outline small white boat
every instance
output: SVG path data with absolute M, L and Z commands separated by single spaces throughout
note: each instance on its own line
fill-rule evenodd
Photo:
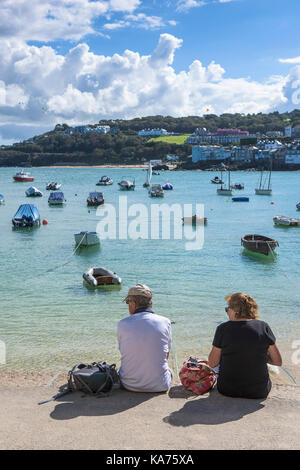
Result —
M 55 191 L 59 189 L 60 189 L 61 186 L 62 185 L 56 182 L 51 182 L 47 184 L 46 189 L 47 190 L 51 190 Z
M 152 167 L 151 162 L 149 162 L 147 172 L 147 178 L 144 184 L 143 183 L 143 187 L 150 187 L 150 184 L 152 176 Z
M 5 199 L 3 195 L 1 193 L 0 195 L 0 205 L 5 203 Z
M 150 196 L 153 197 L 164 197 L 164 192 L 160 184 L 153 184 L 151 187 L 151 189 L 149 191 Z
M 48 199 L 48 204 L 51 205 L 60 205 L 60 206 L 65 204 L 66 202 L 65 197 L 64 199 L 64 194 L 61 192 L 52 192 L 54 193 L 50 193 L 50 195 Z
M 120 186 L 120 190 L 134 190 L 135 188 L 135 180 L 132 182 L 128 180 L 123 180 L 117 184 Z
M 43 195 L 43 193 L 36 188 L 35 187 L 31 187 L 27 189 L 25 193 L 27 197 L 42 197 Z
M 98 183 L 95 184 L 98 186 L 105 185 L 103 186 L 111 185 L 113 184 L 113 180 L 110 177 L 106 176 L 102 176 Z
M 102 267 L 92 267 L 87 269 L 83 275 L 84 280 L 86 281 L 88 285 L 92 287 L 105 286 L 118 286 L 121 284 L 122 280 L 116 273 L 106 269 Z
M 222 186 L 225 183 L 221 182 L 221 186 L 221 187 L 217 189 L 217 194 L 219 195 L 228 196 L 232 196 L 232 191 L 230 183 L 230 172 L 228 169 L 228 184 L 227 188 Z M 222 182 L 222 175 L 223 171 L 221 171 L 221 180 Z
M 265 178 L 264 180 L 264 172 L 262 169 L 260 176 L 259 187 L 255 189 L 255 194 L 258 195 L 263 195 L 267 196 L 272 195 L 271 183 L 271 179 L 272 167 L 269 172 L 269 175 L 267 179 Z
M 207 218 L 205 217 L 199 217 L 195 215 L 191 216 L 193 217 L 183 217 L 182 220 L 184 224 L 199 225 L 206 225 L 207 223 Z
M 288 226 L 300 226 L 300 219 L 285 217 L 287 216 L 278 216 L 278 215 L 273 217 L 273 221 L 275 225 Z
M 95 245 L 100 244 L 100 240 L 96 232 L 90 232 L 85 231 L 78 233 L 74 234 L 75 241 L 76 245 L 85 246 L 91 246 Z

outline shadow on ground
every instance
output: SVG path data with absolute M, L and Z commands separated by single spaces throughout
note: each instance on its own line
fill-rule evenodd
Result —
M 263 399 L 255 399 L 233 398 L 223 396 L 215 389 L 209 393 L 201 396 L 185 391 L 183 387 L 179 386 L 175 386 L 170 389 L 169 394 L 169 398 L 184 398 L 188 400 L 181 409 L 172 413 L 164 418 L 163 421 L 174 426 L 181 426 L 185 427 L 197 424 L 213 425 L 235 421 L 242 419 L 246 415 L 258 411 L 264 408 Z
M 57 399 L 55 403 L 59 402 L 50 414 L 51 418 L 58 420 L 67 420 L 82 416 L 104 416 L 117 414 L 140 405 L 145 402 L 161 394 L 157 393 L 144 393 L 130 392 L 122 389 L 118 389 L 113 391 L 111 395 L 97 397 L 84 394 L 81 392 L 73 392 Z

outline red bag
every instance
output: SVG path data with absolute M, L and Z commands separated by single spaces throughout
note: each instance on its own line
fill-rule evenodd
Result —
M 183 366 L 180 371 L 179 375 L 181 382 L 185 389 L 190 390 L 199 395 L 203 394 L 213 388 L 216 382 L 217 378 L 216 372 L 208 365 L 207 361 L 199 360 L 198 358 L 190 356 L 187 360 L 184 361 Z

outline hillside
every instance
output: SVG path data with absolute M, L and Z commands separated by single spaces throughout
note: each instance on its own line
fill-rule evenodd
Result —
M 300 125 L 300 110 L 295 110 L 289 113 L 280 114 L 276 112 L 265 114 L 261 113 L 248 115 L 234 114 L 192 116 L 176 118 L 169 116 L 151 116 L 127 120 L 99 121 L 100 125 L 108 125 L 115 130 L 111 134 L 100 134 L 95 132 L 81 133 L 70 135 L 70 127 L 66 124 L 57 125 L 53 130 L 11 146 L 1 146 L 0 151 L 0 166 L 38 166 L 62 164 L 86 164 L 90 165 L 109 164 L 138 164 L 151 159 L 165 159 L 167 154 L 176 154 L 185 162 L 192 151 L 192 146 L 185 143 L 185 139 L 198 127 L 204 127 L 212 131 L 221 128 L 236 128 L 247 130 L 251 133 L 263 133 L 274 130 L 283 131 L 285 126 L 289 125 L 293 126 Z M 156 138 L 138 136 L 138 131 L 149 128 L 162 128 L 179 135 Z M 90 125 L 92 129 L 99 123 Z

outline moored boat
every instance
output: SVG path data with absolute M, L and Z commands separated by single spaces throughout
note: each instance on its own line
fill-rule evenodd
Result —
M 173 190 L 173 185 L 171 183 L 167 182 L 163 184 L 162 187 L 163 190 Z
M 232 185 L 231 188 L 233 189 L 240 190 L 244 189 L 244 184 L 242 183 L 236 183 Z
M 261 170 L 259 185 L 259 187 L 255 189 L 255 194 L 258 195 L 270 195 L 272 194 L 271 183 L 272 164 L 272 160 L 268 178 L 267 177 L 267 181 L 265 177 L 265 180 L 263 175 L 265 171 Z
M 206 225 L 207 223 L 207 218 L 205 217 L 199 217 L 195 215 L 191 216 L 193 217 L 183 217 L 182 220 L 184 224 L 199 225 Z
M 5 199 L 3 195 L 1 193 L 0 195 L 0 205 L 5 203 Z
M 153 184 L 150 189 L 149 192 L 150 196 L 153 197 L 164 197 L 164 192 L 160 184 Z
M 273 221 L 275 225 L 280 226 L 300 226 L 300 219 L 285 217 L 287 216 L 285 216 L 278 215 L 273 217 Z
M 246 234 L 241 239 L 241 243 L 245 249 L 253 252 L 258 253 L 265 255 L 268 255 L 274 251 L 277 246 L 279 246 L 278 241 L 268 237 L 262 235 L 254 234 Z
M 109 177 L 105 175 L 104 176 L 103 175 L 96 185 L 99 186 L 104 186 L 111 185 L 113 184 L 113 180 Z
M 143 183 L 143 187 L 150 187 L 150 184 L 152 176 L 152 167 L 151 162 L 149 162 L 147 172 L 147 178 L 144 184 Z
M 296 204 L 296 209 L 299 210 L 300 210 L 300 202 Z
M 36 206 L 32 204 L 24 204 L 20 206 L 18 210 L 15 214 L 12 220 L 12 223 L 14 227 L 30 227 L 39 226 L 40 224 L 40 215 L 38 210 Z
M 87 205 L 90 206 L 98 206 L 104 204 L 104 200 L 103 193 L 101 192 L 93 191 L 95 192 L 90 192 L 88 197 L 87 200 Z
M 228 184 L 227 188 L 225 187 L 223 187 L 222 175 L 223 171 L 221 169 L 221 187 L 217 189 L 217 193 L 218 195 L 231 196 L 232 194 L 232 190 L 230 184 L 230 172 L 228 169 Z
M 50 193 L 48 200 L 49 205 L 57 205 L 61 206 L 65 204 L 66 202 L 63 192 L 52 192 L 54 193 Z
M 134 190 L 135 188 L 135 180 L 132 182 L 128 180 L 123 180 L 118 183 L 119 187 L 120 185 L 120 190 Z
M 50 190 L 57 191 L 59 189 L 60 189 L 61 186 L 62 185 L 56 182 L 51 182 L 47 184 L 46 189 L 46 190 Z
M 14 180 L 18 182 L 30 182 L 34 181 L 34 179 L 31 175 L 30 177 L 30 173 L 23 171 L 25 170 L 20 170 L 22 171 L 17 172 L 13 177 Z
M 36 188 L 35 187 L 31 187 L 27 189 L 25 193 L 27 197 L 42 197 L 43 195 L 43 193 Z
M 74 234 L 75 241 L 76 245 L 85 246 L 91 246 L 95 245 L 100 244 L 100 240 L 98 234 L 95 232 L 92 232 L 85 231 L 78 233 Z
M 118 286 L 121 284 L 122 280 L 116 273 L 102 267 L 91 267 L 86 270 L 83 275 L 83 279 L 87 282 L 88 285 L 92 287 L 105 286 Z
M 224 182 L 217 176 L 215 177 L 211 180 L 211 183 L 216 184 L 224 184 Z
M 249 202 L 249 197 L 232 197 L 232 201 L 235 202 Z

